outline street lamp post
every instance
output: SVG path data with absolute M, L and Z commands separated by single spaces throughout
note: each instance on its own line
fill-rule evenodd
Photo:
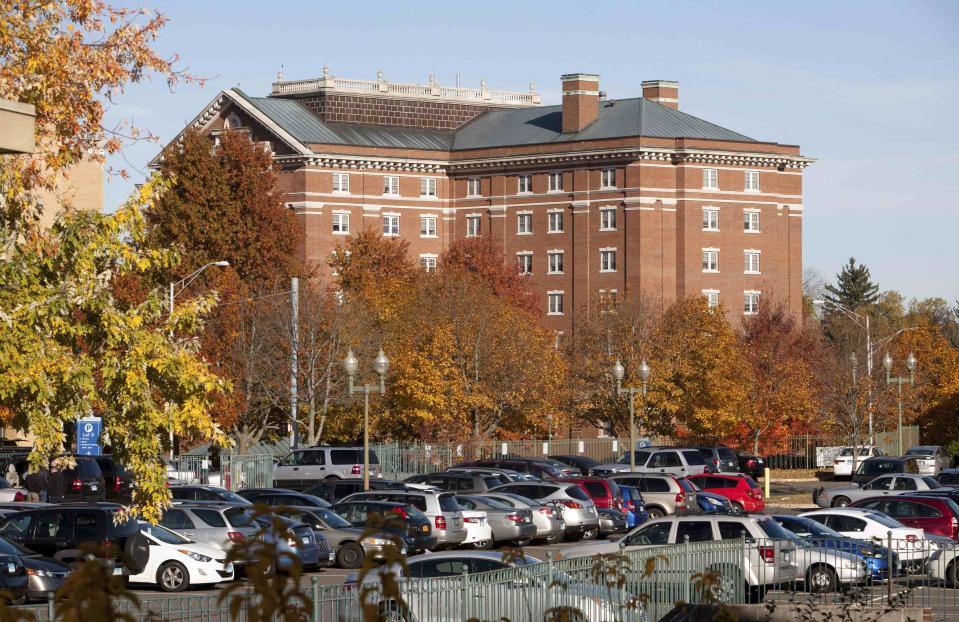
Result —
M 648 381 L 651 370 L 645 359 L 642 360 L 638 371 L 641 382 L 641 387 L 622 387 L 621 384 L 625 374 L 625 368 L 618 358 L 612 368 L 612 373 L 616 383 L 616 395 L 628 395 L 628 400 L 630 424 L 630 447 L 629 451 L 630 459 L 630 471 L 635 472 L 636 431 L 635 424 L 634 401 L 636 393 L 641 393 L 645 400 L 648 388 Z
M 363 393 L 364 397 L 363 451 L 363 491 L 369 490 L 369 396 L 371 391 L 378 390 L 381 395 L 385 394 L 385 377 L 391 363 L 381 348 L 373 362 L 372 367 L 377 374 L 379 379 L 378 386 L 365 383 L 361 386 L 354 386 L 354 379 L 358 369 L 358 361 L 350 348 L 342 363 L 343 368 L 348 377 L 350 394 Z
M 207 263 L 180 280 L 170 283 L 168 289 L 168 310 L 171 317 L 173 313 L 175 296 L 184 290 L 201 274 L 207 269 L 211 267 L 226 267 L 230 265 L 228 261 L 222 260 Z M 171 415 L 169 430 L 170 458 L 174 458 L 174 423 Z
M 907 383 L 912 387 L 914 384 L 914 371 L 917 364 L 917 360 L 913 353 L 910 353 L 906 361 L 906 366 L 909 372 L 909 377 L 897 376 L 893 377 L 891 374 L 894 363 L 893 359 L 888 351 L 883 360 L 883 365 L 886 371 L 886 378 L 887 384 L 896 384 L 898 389 L 898 422 L 897 426 L 898 436 L 898 453 L 902 456 L 903 443 L 902 420 L 903 415 L 902 398 L 902 384 Z

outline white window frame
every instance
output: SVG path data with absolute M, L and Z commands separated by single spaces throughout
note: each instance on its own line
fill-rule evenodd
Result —
M 601 169 L 601 180 L 600 189 L 616 189 L 616 169 L 614 168 Z
M 547 234 L 563 233 L 565 229 L 564 216 L 564 210 L 559 209 L 548 210 L 548 227 Z M 554 228 L 554 219 L 558 221 L 560 228 Z
M 708 189 L 719 190 L 719 170 L 714 168 L 703 168 L 703 189 Z
M 420 215 L 420 238 L 438 238 L 438 217 L 434 214 Z M 429 232 L 430 228 L 429 222 L 432 221 L 432 233 Z
M 755 290 L 745 290 L 743 293 L 743 315 L 756 315 L 758 312 L 761 295 L 761 291 Z
M 517 235 L 533 235 L 533 221 L 532 219 L 533 215 L 532 211 L 523 211 L 521 212 L 517 212 Z M 524 230 L 523 223 L 528 224 L 528 228 Z
M 755 249 L 744 249 L 744 274 L 751 274 L 756 275 L 761 274 L 761 250 Z M 752 264 L 751 258 L 755 258 L 755 268 Z
M 350 212 L 346 211 L 334 211 L 332 214 L 332 221 L 331 230 L 333 235 L 349 235 L 350 231 Z
M 757 170 L 747 170 L 744 174 L 744 190 L 747 192 L 760 192 L 760 172 Z
M 617 272 L 617 249 L 613 247 L 599 248 L 600 258 L 600 273 L 612 273 Z
M 720 249 L 716 248 L 703 248 L 702 251 L 703 266 L 702 273 L 719 273 L 719 255 Z M 715 261 L 707 261 L 707 254 L 709 254 Z M 715 265 L 715 269 L 706 265 Z
M 400 196 L 400 176 L 395 176 L 387 175 L 383 177 L 384 184 L 383 194 L 386 196 Z
M 564 298 L 565 290 L 551 290 L 547 292 L 547 315 L 556 316 L 564 315 L 565 308 L 564 310 L 565 303 Z M 554 306 L 554 300 L 559 304 Z
M 437 180 L 433 177 L 420 177 L 420 186 L 421 198 L 437 198 Z
M 481 232 L 482 214 L 466 214 L 466 237 L 479 237 Z
M 467 197 L 478 197 L 482 196 L 481 183 L 481 178 L 477 177 L 473 178 L 467 178 Z
M 548 192 L 554 192 L 556 193 L 563 192 L 563 172 L 550 172 L 548 175 Z
M 430 253 L 419 254 L 421 267 L 427 272 L 433 272 L 436 270 L 438 255 Z
M 761 210 L 756 208 L 744 208 L 743 213 L 743 229 L 744 233 L 761 233 Z M 753 223 L 752 215 L 755 215 L 755 228 L 751 228 Z
M 516 253 L 518 274 L 523 275 L 532 275 L 533 271 L 533 251 L 519 251 Z
M 720 303 L 720 290 L 716 289 L 703 289 L 702 294 L 707 300 L 707 304 L 710 309 L 713 309 L 718 307 Z
M 561 249 L 551 249 L 547 251 L 547 274 L 554 275 L 564 274 L 565 251 Z M 554 269 L 553 261 L 555 257 L 558 257 L 559 263 L 559 270 Z
M 702 207 L 703 215 L 703 224 L 702 231 L 718 232 L 720 230 L 719 221 L 720 210 L 718 207 L 710 206 Z M 708 214 L 714 216 L 714 219 L 707 216 Z
M 333 172 L 333 193 L 344 194 L 349 194 L 350 190 L 350 177 L 349 173 L 345 173 Z
M 385 213 L 382 215 L 383 229 L 383 237 L 396 237 L 400 235 L 400 214 L 396 213 Z
M 617 207 L 605 206 L 599 209 L 600 215 L 600 231 L 617 231 Z M 610 224 L 608 216 L 611 216 L 612 226 L 609 226 Z
M 532 174 L 523 174 L 517 176 L 517 194 L 532 194 Z

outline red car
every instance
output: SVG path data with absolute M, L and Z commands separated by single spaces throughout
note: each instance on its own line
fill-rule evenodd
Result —
M 738 506 L 745 512 L 762 512 L 766 509 L 762 490 L 754 479 L 747 475 L 705 474 L 687 475 L 688 479 L 705 491 L 727 497 L 733 505 Z
M 908 527 L 920 528 L 927 532 L 959 540 L 959 504 L 947 497 L 936 497 L 901 495 L 865 498 L 853 503 L 850 507 L 873 509 L 888 515 Z
M 602 508 L 613 509 L 621 511 L 624 509 L 622 495 L 618 485 L 612 481 L 601 478 L 587 477 L 573 477 L 569 478 L 562 478 L 562 481 L 573 483 L 578 485 L 592 500 L 597 508 Z

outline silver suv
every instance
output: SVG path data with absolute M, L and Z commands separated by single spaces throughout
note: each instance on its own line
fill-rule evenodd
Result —
M 612 475 L 609 479 L 620 485 L 633 486 L 639 490 L 645 503 L 645 507 L 651 518 L 657 518 L 672 514 L 684 514 L 690 511 L 690 507 L 695 507 L 695 500 L 689 498 L 689 493 L 685 491 L 677 479 L 670 475 L 629 473 Z
M 453 548 L 464 542 L 468 534 L 462 512 L 464 508 L 456 501 L 455 493 L 427 491 L 409 489 L 407 490 L 374 490 L 355 493 L 341 500 L 341 503 L 364 500 L 400 503 L 413 506 L 425 515 L 431 522 L 433 535 L 437 538 L 437 548 Z
M 273 486 L 279 488 L 302 490 L 323 481 L 362 477 L 364 460 L 362 447 L 314 447 L 295 449 L 274 465 Z M 381 470 L 376 452 L 371 449 L 369 453 L 370 469 L 370 477 L 376 478 L 381 477 Z
M 555 502 L 564 505 L 563 516 L 565 523 L 565 534 L 567 539 L 573 540 L 580 539 L 587 533 L 598 534 L 599 524 L 599 519 L 596 507 L 592 500 L 579 485 L 562 482 L 542 481 L 544 482 L 516 482 L 492 488 L 488 494 L 510 493 L 522 496 L 545 504 Z
M 652 448 L 634 451 L 635 457 L 636 473 L 654 473 L 667 474 L 680 477 L 712 471 L 712 467 L 708 467 L 704 456 L 697 448 Z M 604 477 L 614 473 L 631 472 L 630 457 L 628 451 L 617 462 L 598 465 L 592 468 L 593 475 Z

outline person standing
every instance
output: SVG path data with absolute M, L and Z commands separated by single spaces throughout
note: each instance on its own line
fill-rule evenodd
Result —
M 24 483 L 28 492 L 27 497 L 27 502 L 37 502 L 41 501 L 41 497 L 46 495 L 46 480 L 45 473 L 46 469 L 42 469 L 38 471 L 29 471 L 24 478 Z
M 20 479 L 15 467 L 13 463 L 9 463 L 5 476 L 6 481 L 10 484 L 11 487 L 20 487 Z

